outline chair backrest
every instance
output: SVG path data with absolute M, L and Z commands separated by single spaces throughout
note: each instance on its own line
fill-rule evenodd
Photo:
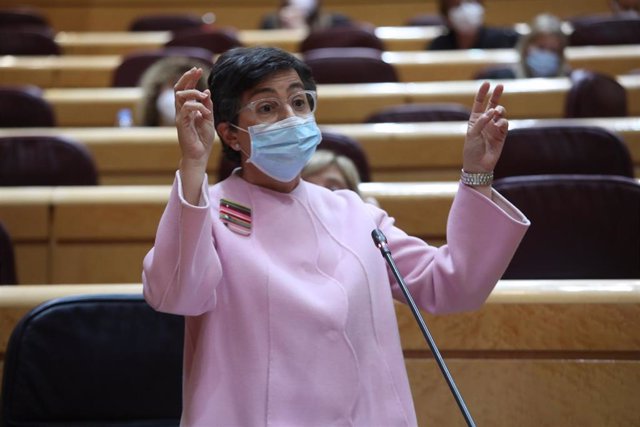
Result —
M 98 183 L 96 166 L 91 155 L 85 146 L 70 137 L 51 136 L 26 136 L 0 137 L 0 186 L 49 186 L 72 185 L 94 185 Z
M 155 31 L 178 31 L 201 28 L 203 25 L 203 21 L 201 17 L 193 14 L 184 13 L 186 14 L 166 14 L 158 15 L 154 14 L 148 15 L 144 15 L 137 17 L 130 23 L 129 30 L 134 32 Z
M 150 66 L 159 60 L 171 56 L 178 56 L 190 58 L 213 65 L 213 55 L 209 50 L 201 48 L 180 46 L 154 50 L 134 52 L 126 55 L 113 72 L 112 87 L 133 87 L 138 86 L 141 77 Z
M 35 86 L 0 86 L 0 128 L 13 127 L 51 127 L 56 125 L 55 117 L 53 109 L 49 102 L 42 95 L 42 90 Z
M 386 107 L 379 111 L 374 113 L 365 119 L 365 123 L 400 122 L 422 122 L 445 121 L 468 121 L 470 114 L 470 110 L 466 107 L 460 104 L 448 103 L 436 103 L 428 104 L 417 103 L 413 104 L 403 104 Z
M 1 221 L 0 223 L 0 285 L 11 285 L 17 283 L 17 279 L 15 267 L 15 260 L 13 244 L 11 237 Z
M 434 14 L 423 14 L 414 16 L 410 18 L 406 21 L 406 25 L 411 26 L 444 26 L 445 22 L 440 14 Z
M 521 210 L 531 221 L 531 225 L 515 254 L 503 278 L 508 279 L 595 279 L 640 278 L 640 184 L 628 177 L 587 175 L 543 175 L 534 176 L 510 177 L 494 181 L 494 188 Z
M 35 29 L 47 32 L 53 36 L 54 32 L 50 26 L 48 21 L 40 12 L 35 9 L 19 7 L 19 8 L 0 9 L 0 29 L 7 30 L 16 30 Z
M 16 55 L 20 56 L 35 55 L 59 55 L 61 52 L 59 47 L 48 30 L 35 28 L 21 29 L 4 29 L 0 28 L 0 55 Z
M 516 74 L 513 66 L 505 65 L 490 65 L 492 66 L 487 66 L 480 69 L 473 74 L 472 78 L 476 80 L 497 79 L 516 79 Z
M 640 44 L 640 18 L 621 18 L 609 16 L 593 16 L 580 19 L 576 19 L 572 21 L 574 29 L 569 38 L 569 44 L 573 46 L 600 45 Z
M 379 50 L 368 48 L 325 48 L 306 51 L 303 56 L 304 62 L 310 67 L 315 81 L 320 84 L 341 84 L 391 82 L 398 82 L 398 77 L 393 65 L 384 61 Z
M 359 142 L 354 139 L 343 134 L 322 131 L 322 140 L 317 149 L 325 149 L 330 150 L 347 157 L 352 160 L 360 176 L 361 182 L 369 182 L 371 178 L 370 168 L 366 154 Z M 218 180 L 222 180 L 228 177 L 239 164 L 228 160 L 225 156 L 221 156 L 218 174 Z
M 0 426 L 11 427 L 30 425 L 43 427 L 64 426 L 84 427 L 151 426 L 178 426 L 181 409 L 182 356 L 184 323 L 182 317 L 156 312 L 147 305 L 141 295 L 88 295 L 62 298 L 50 301 L 32 310 L 22 318 L 13 331 L 6 349 L 0 411 Z
M 614 78 L 605 74 L 582 69 L 571 72 L 571 87 L 567 94 L 565 104 L 565 117 L 569 118 L 586 117 L 624 117 L 628 115 L 627 96 L 625 88 Z
M 556 174 L 583 174 L 633 176 L 633 165 L 628 148 L 620 137 L 604 128 L 588 126 L 559 125 L 540 127 L 526 127 L 509 130 L 502 153 L 494 171 L 495 179 L 510 176 Z
M 164 45 L 170 47 L 182 46 L 203 48 L 208 50 L 213 54 L 219 54 L 233 48 L 243 46 L 235 34 L 232 30 L 216 29 L 197 29 L 193 30 L 185 30 L 175 34 L 173 38 Z
M 369 48 L 384 51 L 385 47 L 383 42 L 375 33 L 373 28 L 352 25 L 354 26 L 348 26 L 327 28 L 312 31 L 300 42 L 299 51 L 303 53 L 311 50 L 323 48 L 334 48 L 357 47 Z

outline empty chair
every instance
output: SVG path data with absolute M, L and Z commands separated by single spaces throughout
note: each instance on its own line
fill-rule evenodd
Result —
M 362 182 L 370 182 L 370 168 L 366 154 L 358 141 L 345 135 L 332 132 L 327 132 L 323 131 L 321 143 L 319 144 L 318 149 L 325 149 L 330 150 L 347 157 L 351 159 L 356 167 L 360 176 Z M 218 174 L 218 180 L 222 180 L 228 177 L 236 167 L 241 166 L 221 155 L 221 157 Z
M 12 137 L 0 137 L 0 186 L 48 186 L 71 185 L 94 185 L 98 183 L 96 166 L 91 155 L 85 146 L 70 138 L 61 136 L 16 136 Z
M 597 279 L 640 278 L 640 185 L 633 178 L 601 175 L 541 175 L 503 178 L 494 182 L 494 188 L 518 207 L 531 221 L 531 225 L 504 275 L 503 279 Z
M 587 174 L 616 175 L 633 177 L 633 165 L 629 151 L 623 140 L 615 134 L 603 128 L 587 126 L 558 125 L 558 126 L 517 128 L 509 130 L 502 153 L 494 171 L 494 176 L 498 178 L 521 175 L 568 174 Z
M 114 70 L 112 82 L 112 87 L 132 87 L 137 86 L 143 73 L 153 64 L 160 59 L 172 56 L 178 56 L 192 58 L 209 63 L 213 66 L 213 56 L 210 51 L 202 48 L 194 47 L 172 47 L 161 49 L 146 51 L 134 52 L 129 54 L 124 57 L 118 67 Z
M 343 27 L 335 27 L 312 31 L 307 36 L 300 44 L 299 50 L 304 53 L 310 50 L 323 48 L 358 47 L 376 49 L 382 51 L 386 49 L 381 39 L 377 37 L 373 29 L 371 28 L 359 26 L 345 26 Z
M 640 18 L 623 18 L 608 16 L 592 16 L 573 20 L 572 22 L 574 29 L 569 38 L 569 44 L 573 46 L 600 45 L 640 44 Z
M 83 427 L 156 426 L 161 427 L 178 426 L 181 412 L 181 397 L 183 333 L 184 322 L 182 317 L 157 312 L 150 308 L 140 295 L 88 295 L 62 298 L 50 301 L 32 310 L 22 318 L 13 331 L 6 349 L 0 411 L 0 426 L 11 427 L 31 425 L 43 427 L 66 426 Z
M 422 122 L 445 121 L 468 121 L 470 114 L 470 110 L 466 107 L 460 104 L 446 103 L 418 104 L 404 104 L 387 107 L 371 115 L 365 119 L 365 123 L 400 122 Z
M 134 19 L 129 26 L 129 31 L 137 32 L 152 31 L 178 31 L 192 29 L 197 29 L 203 26 L 203 21 L 201 17 L 193 14 L 169 14 L 158 15 L 154 14 L 140 16 Z
M 315 81 L 320 84 L 340 84 L 391 82 L 398 82 L 398 77 L 393 65 L 384 61 L 379 50 L 367 48 L 325 48 L 310 50 L 304 53 L 303 60 L 311 69 Z
M 565 117 L 569 118 L 586 117 L 623 117 L 628 115 L 627 96 L 625 88 L 615 79 L 605 74 L 582 69 L 571 72 L 571 87 L 567 94 L 565 104 Z
M 7 285 L 16 284 L 17 280 L 15 266 L 15 260 L 13 244 L 11 237 L 1 221 L 0 223 L 0 285 Z
M 53 38 L 50 31 L 46 29 L 31 28 L 27 29 L 8 29 L 0 28 L 0 55 L 15 55 L 19 56 L 36 55 L 58 55 L 61 53 L 59 47 Z
M 35 86 L 0 86 L 0 128 L 13 127 L 50 127 L 55 126 L 55 117 L 53 109 L 47 100 L 42 97 L 42 90 Z
M 242 44 L 233 32 L 229 30 L 215 29 L 209 29 L 205 30 L 186 30 L 178 33 L 164 46 L 171 47 L 182 46 L 203 48 L 208 50 L 214 54 L 219 54 L 236 47 L 241 47 Z

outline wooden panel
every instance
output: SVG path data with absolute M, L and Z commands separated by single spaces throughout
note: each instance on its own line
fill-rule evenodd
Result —
M 0 59 L 0 82 L 7 84 L 18 84 L 35 83 L 42 87 L 70 88 L 79 87 L 111 87 L 113 71 L 121 62 L 121 55 L 62 55 L 64 56 L 24 57 L 5 56 Z M 383 59 L 394 66 L 401 82 L 430 82 L 463 80 L 472 79 L 476 72 L 488 66 L 504 64 L 515 64 L 518 60 L 518 53 L 513 49 L 495 49 L 489 50 L 423 51 L 383 52 Z M 569 47 L 566 51 L 568 62 L 574 68 L 585 68 L 613 75 L 625 74 L 635 68 L 640 61 L 640 50 L 636 44 L 623 46 L 603 46 Z
M 637 409 L 637 394 L 640 383 L 640 360 L 612 360 L 549 359 L 534 360 L 514 357 L 510 359 L 450 359 L 448 365 L 475 422 L 479 426 L 511 427 L 568 426 L 630 426 L 640 424 L 640 414 Z M 450 392 L 435 363 L 429 359 L 406 359 L 417 415 L 421 426 L 462 427 L 466 425 Z
M 50 283 L 50 277 L 49 266 L 50 248 L 48 240 L 47 242 L 38 243 L 30 242 L 26 243 L 20 242 L 14 243 L 14 251 L 16 267 L 16 271 L 18 282 L 22 285 L 27 284 Z

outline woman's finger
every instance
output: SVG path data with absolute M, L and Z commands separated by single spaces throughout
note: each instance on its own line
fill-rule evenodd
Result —
M 485 109 L 484 105 L 486 96 L 489 90 L 490 86 L 489 82 L 484 81 L 481 85 L 476 95 L 472 108 L 472 113 L 481 114 Z
M 502 84 L 498 84 L 494 89 L 491 95 L 487 108 L 496 108 L 498 105 L 502 94 L 504 90 L 504 86 Z
M 184 73 L 176 83 L 174 86 L 174 92 L 176 92 L 188 89 L 194 89 L 198 81 L 202 75 L 202 69 L 195 67 Z
M 493 118 L 495 114 L 495 109 L 489 109 L 480 115 L 476 121 L 470 129 L 469 132 L 471 136 L 476 136 L 480 134 L 485 127 Z

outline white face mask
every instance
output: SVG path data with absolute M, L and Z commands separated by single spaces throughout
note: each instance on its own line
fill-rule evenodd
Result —
M 558 55 L 551 51 L 534 47 L 531 47 L 526 57 L 526 64 L 530 71 L 531 77 L 552 77 L 558 75 L 560 68 L 560 59 Z
M 167 88 L 161 92 L 156 100 L 156 106 L 159 116 L 159 126 L 169 126 L 175 124 L 175 97 L 173 89 Z
M 297 8 L 303 11 L 306 16 L 310 15 L 316 7 L 316 3 L 317 4 L 315 0 L 290 0 L 289 5 Z
M 459 33 L 467 33 L 474 32 L 483 25 L 484 11 L 483 6 L 475 2 L 463 2 L 457 7 L 449 10 L 448 15 L 449 20 L 454 30 Z

